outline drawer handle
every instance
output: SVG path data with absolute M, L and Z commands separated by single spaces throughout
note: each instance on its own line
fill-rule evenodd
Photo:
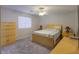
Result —
M 8 41 L 10 40 L 5 40 Z

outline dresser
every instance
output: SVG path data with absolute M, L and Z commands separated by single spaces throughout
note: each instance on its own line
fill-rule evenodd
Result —
M 69 38 L 68 37 L 64 37 L 57 45 L 50 53 L 51 54 L 79 54 L 78 44 L 78 40 Z
M 0 47 L 4 46 L 15 43 L 16 41 L 16 23 L 14 22 L 1 22 L 0 25 Z

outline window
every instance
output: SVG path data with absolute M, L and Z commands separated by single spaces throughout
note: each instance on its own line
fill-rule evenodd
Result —
M 18 28 L 31 28 L 32 25 L 31 18 L 27 17 L 19 16 L 18 19 Z

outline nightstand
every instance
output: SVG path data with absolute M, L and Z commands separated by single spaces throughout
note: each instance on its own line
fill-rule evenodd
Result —
M 74 34 L 70 32 L 63 32 L 62 35 L 63 37 L 67 37 L 74 36 Z

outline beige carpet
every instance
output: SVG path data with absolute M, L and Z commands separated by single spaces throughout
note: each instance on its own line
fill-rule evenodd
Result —
M 25 38 L 27 39 L 23 39 L 19 40 L 14 44 L 1 48 L 1 54 L 46 54 L 50 52 L 52 50 L 50 49 L 49 49 L 41 45 L 34 42 L 33 43 L 31 38 Z

